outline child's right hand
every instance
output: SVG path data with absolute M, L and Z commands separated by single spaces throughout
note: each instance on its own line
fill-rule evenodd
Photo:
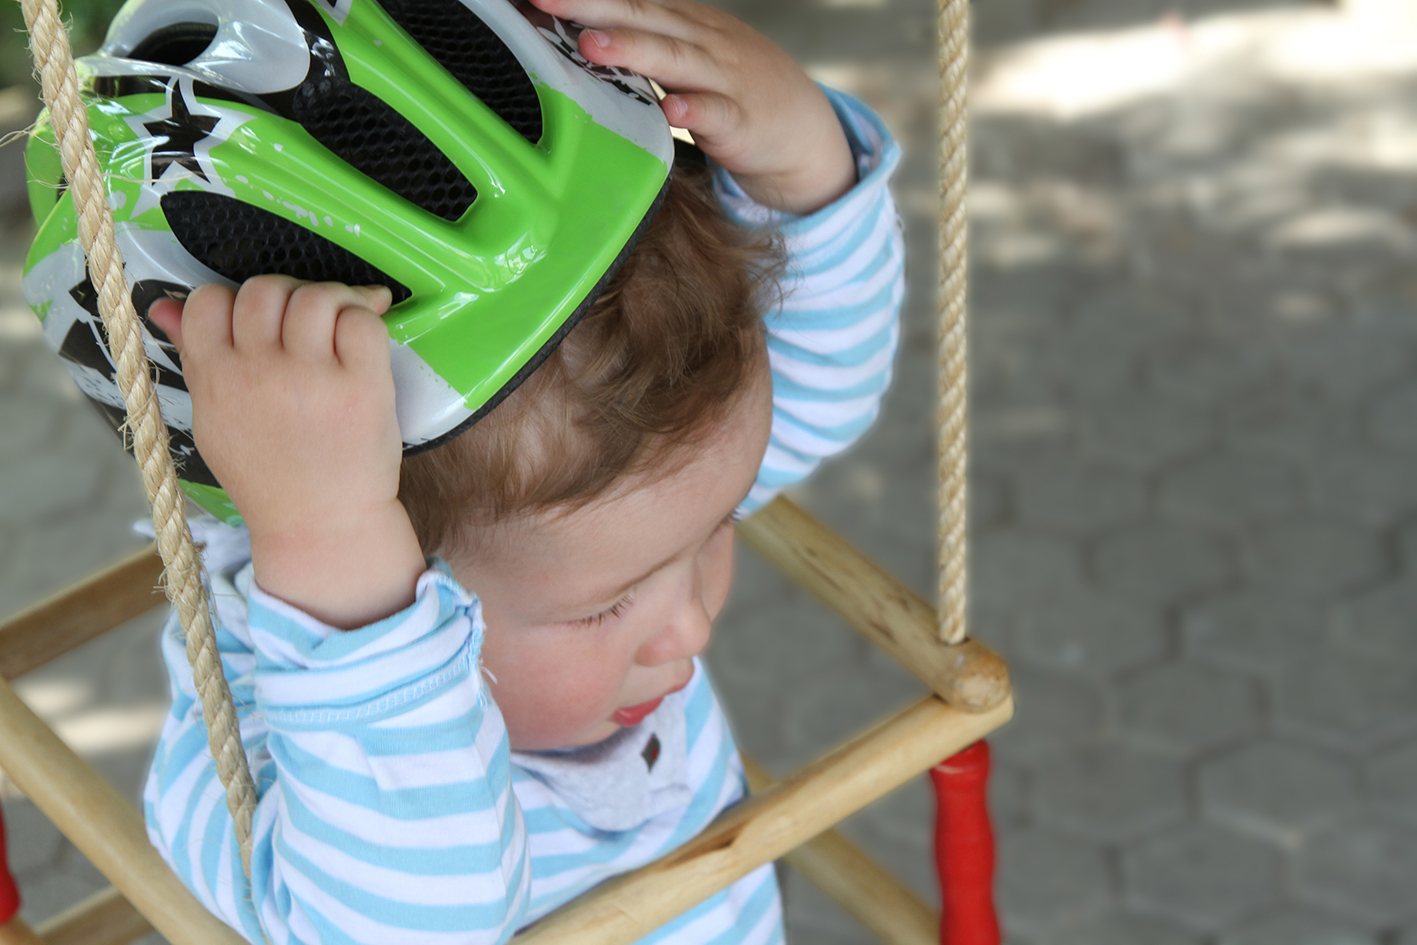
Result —
M 669 93 L 660 105 L 671 124 L 689 130 L 700 148 L 732 174 L 742 188 L 760 204 L 796 214 L 809 214 L 847 193 L 856 182 L 856 166 L 846 137 L 827 97 L 785 52 L 734 16 L 692 0 L 530 0 L 540 10 L 587 27 L 579 36 L 579 52 L 593 63 L 630 69 L 654 80 Z
M 402 446 L 395 413 L 388 333 L 379 317 L 391 304 L 387 288 L 301 282 L 284 276 L 260 276 L 247 281 L 237 292 L 211 284 L 196 289 L 181 308 L 170 299 L 155 304 L 148 315 L 178 348 L 193 404 L 193 435 L 199 451 L 250 528 L 256 579 L 263 589 L 333 626 L 361 626 L 410 604 L 424 560 L 407 515 L 397 497 Z

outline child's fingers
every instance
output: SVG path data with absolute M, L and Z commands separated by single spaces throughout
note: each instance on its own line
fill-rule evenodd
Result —
M 223 285 L 207 284 L 198 287 L 189 295 L 183 307 L 180 319 L 181 350 L 185 361 L 198 361 L 234 347 L 233 316 L 236 293 Z
M 183 302 L 167 297 L 155 301 L 149 309 L 147 315 L 149 322 L 166 337 L 177 350 L 180 356 L 183 347 L 181 326 L 183 306 Z
M 251 352 L 268 347 L 279 345 L 286 306 L 292 294 L 302 285 L 300 281 L 287 276 L 265 275 L 248 279 L 237 292 L 232 315 L 232 338 L 236 349 Z
M 334 331 L 334 346 L 336 355 L 344 366 L 356 371 L 372 371 L 391 372 L 388 328 L 374 310 L 357 305 L 352 305 L 342 309 L 337 313 Z
M 298 286 L 290 296 L 281 329 L 281 344 L 287 352 L 307 359 L 325 359 L 336 355 L 335 328 L 341 311 L 353 307 L 376 313 L 387 310 L 390 294 L 384 287 L 354 287 L 338 283 L 311 283 Z
M 736 100 L 722 94 L 702 92 L 698 93 L 677 93 L 666 96 L 661 105 L 670 124 L 674 126 L 688 129 L 697 140 L 725 139 L 741 128 L 743 121 L 741 107 Z
M 658 33 L 626 29 L 617 29 L 612 31 L 586 30 L 579 39 L 579 49 L 586 58 L 597 64 L 625 68 L 652 78 L 664 86 L 693 89 L 722 88 L 725 84 L 719 65 L 699 46 L 689 41 Z
M 631 28 L 661 33 L 687 39 L 697 24 L 692 4 L 681 3 L 676 0 L 532 0 L 540 9 L 557 17 L 597 29 L 618 29 Z

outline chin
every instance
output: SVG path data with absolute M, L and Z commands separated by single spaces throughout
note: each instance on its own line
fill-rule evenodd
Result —
M 515 751 L 542 751 L 583 747 L 603 741 L 619 731 L 620 726 L 610 721 L 603 721 L 577 734 L 561 734 L 545 732 L 527 736 L 509 733 L 510 747 Z

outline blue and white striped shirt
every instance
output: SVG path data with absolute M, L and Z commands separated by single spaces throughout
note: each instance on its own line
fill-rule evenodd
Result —
M 173 700 L 146 786 L 145 807 L 150 839 L 203 904 L 250 940 L 278 945 L 468 945 L 504 942 L 519 929 L 613 875 L 635 869 L 680 846 L 746 793 L 742 767 L 724 715 L 701 664 L 686 690 L 667 698 L 651 719 L 673 712 L 672 765 L 683 781 L 633 829 L 605 830 L 547 776 L 517 764 L 499 711 L 480 674 L 479 654 L 484 628 L 479 601 L 439 565 L 421 576 L 413 606 L 354 632 L 334 631 L 255 586 L 245 530 L 208 523 L 201 529 L 219 626 L 218 643 L 259 794 L 250 881 L 244 875 L 175 617 L 162 635 Z M 839 201 L 807 217 L 782 217 L 754 204 L 720 171 L 716 182 L 729 215 L 750 226 L 777 225 L 790 255 L 780 305 L 766 316 L 775 397 L 771 442 L 743 512 L 752 511 L 855 440 L 873 421 L 890 378 L 903 290 L 903 245 L 887 182 L 900 153 L 878 118 L 857 101 L 827 90 L 858 160 L 859 184 Z M 643 945 L 774 945 L 783 939 L 780 901 L 771 865 L 759 869 L 642 940 Z

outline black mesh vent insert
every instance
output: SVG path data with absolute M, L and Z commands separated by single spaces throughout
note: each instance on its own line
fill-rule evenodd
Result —
M 338 245 L 299 224 L 227 196 L 195 191 L 170 192 L 161 198 L 161 207 L 178 242 L 196 259 L 219 274 L 238 283 L 259 274 L 279 274 L 310 281 L 334 281 L 354 285 L 386 285 L 392 290 L 394 303 L 407 299 L 411 294 L 405 286 Z
M 460 218 L 476 198 L 476 190 L 451 161 L 414 125 L 373 94 L 342 79 L 327 75 L 309 78 L 295 91 L 291 105 L 293 117 L 318 141 L 349 164 L 393 192 L 428 211 L 452 222 Z
M 382 4 L 390 16 L 441 65 L 474 95 L 532 144 L 542 137 L 542 116 L 536 92 L 526 71 L 499 36 L 459 0 L 382 0 Z

